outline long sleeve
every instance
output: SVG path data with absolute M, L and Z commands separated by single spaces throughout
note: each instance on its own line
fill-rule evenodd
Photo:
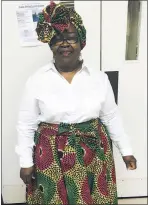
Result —
M 19 155 L 20 161 L 20 167 L 24 168 L 31 167 L 33 164 L 33 160 L 32 153 L 33 155 L 34 137 L 34 133 L 37 128 L 37 121 L 39 113 L 39 109 L 37 105 L 37 101 L 34 97 L 35 92 L 34 91 L 34 87 L 30 77 L 30 79 L 27 82 L 25 88 L 24 94 L 23 95 L 19 112 L 18 120 L 17 125 L 18 142 L 15 151 L 16 149 L 16 153 Z
M 105 124 L 108 129 L 110 136 L 110 137 L 114 144 L 119 150 L 122 155 L 123 156 L 132 155 L 132 149 L 127 135 L 124 130 L 118 107 L 115 102 L 115 100 L 112 88 L 107 75 L 105 73 L 105 86 L 106 94 L 104 103 L 102 103 L 102 105 L 100 113 L 100 117 L 101 121 Z

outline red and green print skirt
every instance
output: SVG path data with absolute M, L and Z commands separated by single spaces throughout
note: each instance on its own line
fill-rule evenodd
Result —
M 35 134 L 35 144 L 36 144 L 34 152 L 35 176 L 31 184 L 27 186 L 27 204 L 43 205 L 52 204 L 62 205 L 91 204 L 117 204 L 117 195 L 115 171 L 111 142 L 106 128 L 99 119 L 95 119 L 83 123 L 71 124 L 62 123 L 58 125 L 56 124 L 41 123 L 38 128 L 37 132 Z

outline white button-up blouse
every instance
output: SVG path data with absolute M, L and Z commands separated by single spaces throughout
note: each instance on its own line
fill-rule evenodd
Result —
M 25 168 L 33 166 L 33 160 L 32 155 L 34 143 L 34 133 L 37 129 L 39 123 L 42 122 L 53 123 L 58 124 L 62 122 L 69 123 L 78 123 L 87 121 L 96 118 L 100 118 L 103 123 L 107 126 L 110 136 L 114 144 L 116 145 L 123 156 L 132 155 L 132 150 L 129 141 L 128 137 L 125 132 L 123 128 L 122 122 L 120 117 L 117 105 L 116 105 L 112 88 L 108 78 L 106 74 L 100 71 L 96 74 L 92 73 L 84 64 L 81 70 L 76 73 L 71 83 L 71 84 L 57 71 L 53 63 L 51 61 L 49 64 L 41 68 L 34 74 L 29 78 L 26 84 L 20 108 L 17 126 L 18 138 L 18 143 L 16 147 L 16 151 L 20 158 L 20 166 Z

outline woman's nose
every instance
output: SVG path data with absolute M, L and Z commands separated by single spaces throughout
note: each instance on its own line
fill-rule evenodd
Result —
M 60 45 L 63 47 L 69 47 L 71 45 L 65 40 L 67 39 L 64 39 L 62 44 Z

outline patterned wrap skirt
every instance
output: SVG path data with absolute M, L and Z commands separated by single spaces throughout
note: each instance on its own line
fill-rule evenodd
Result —
M 92 204 L 117 204 L 117 195 L 116 182 L 115 169 L 110 138 L 106 128 L 99 119 L 95 119 L 83 123 L 71 124 L 62 123 L 60 124 L 55 124 L 41 123 L 38 128 L 35 134 L 34 165 L 35 163 L 35 177 L 27 187 L 26 197 L 27 195 L 27 204 L 43 205 L 56 204 L 61 205 Z

